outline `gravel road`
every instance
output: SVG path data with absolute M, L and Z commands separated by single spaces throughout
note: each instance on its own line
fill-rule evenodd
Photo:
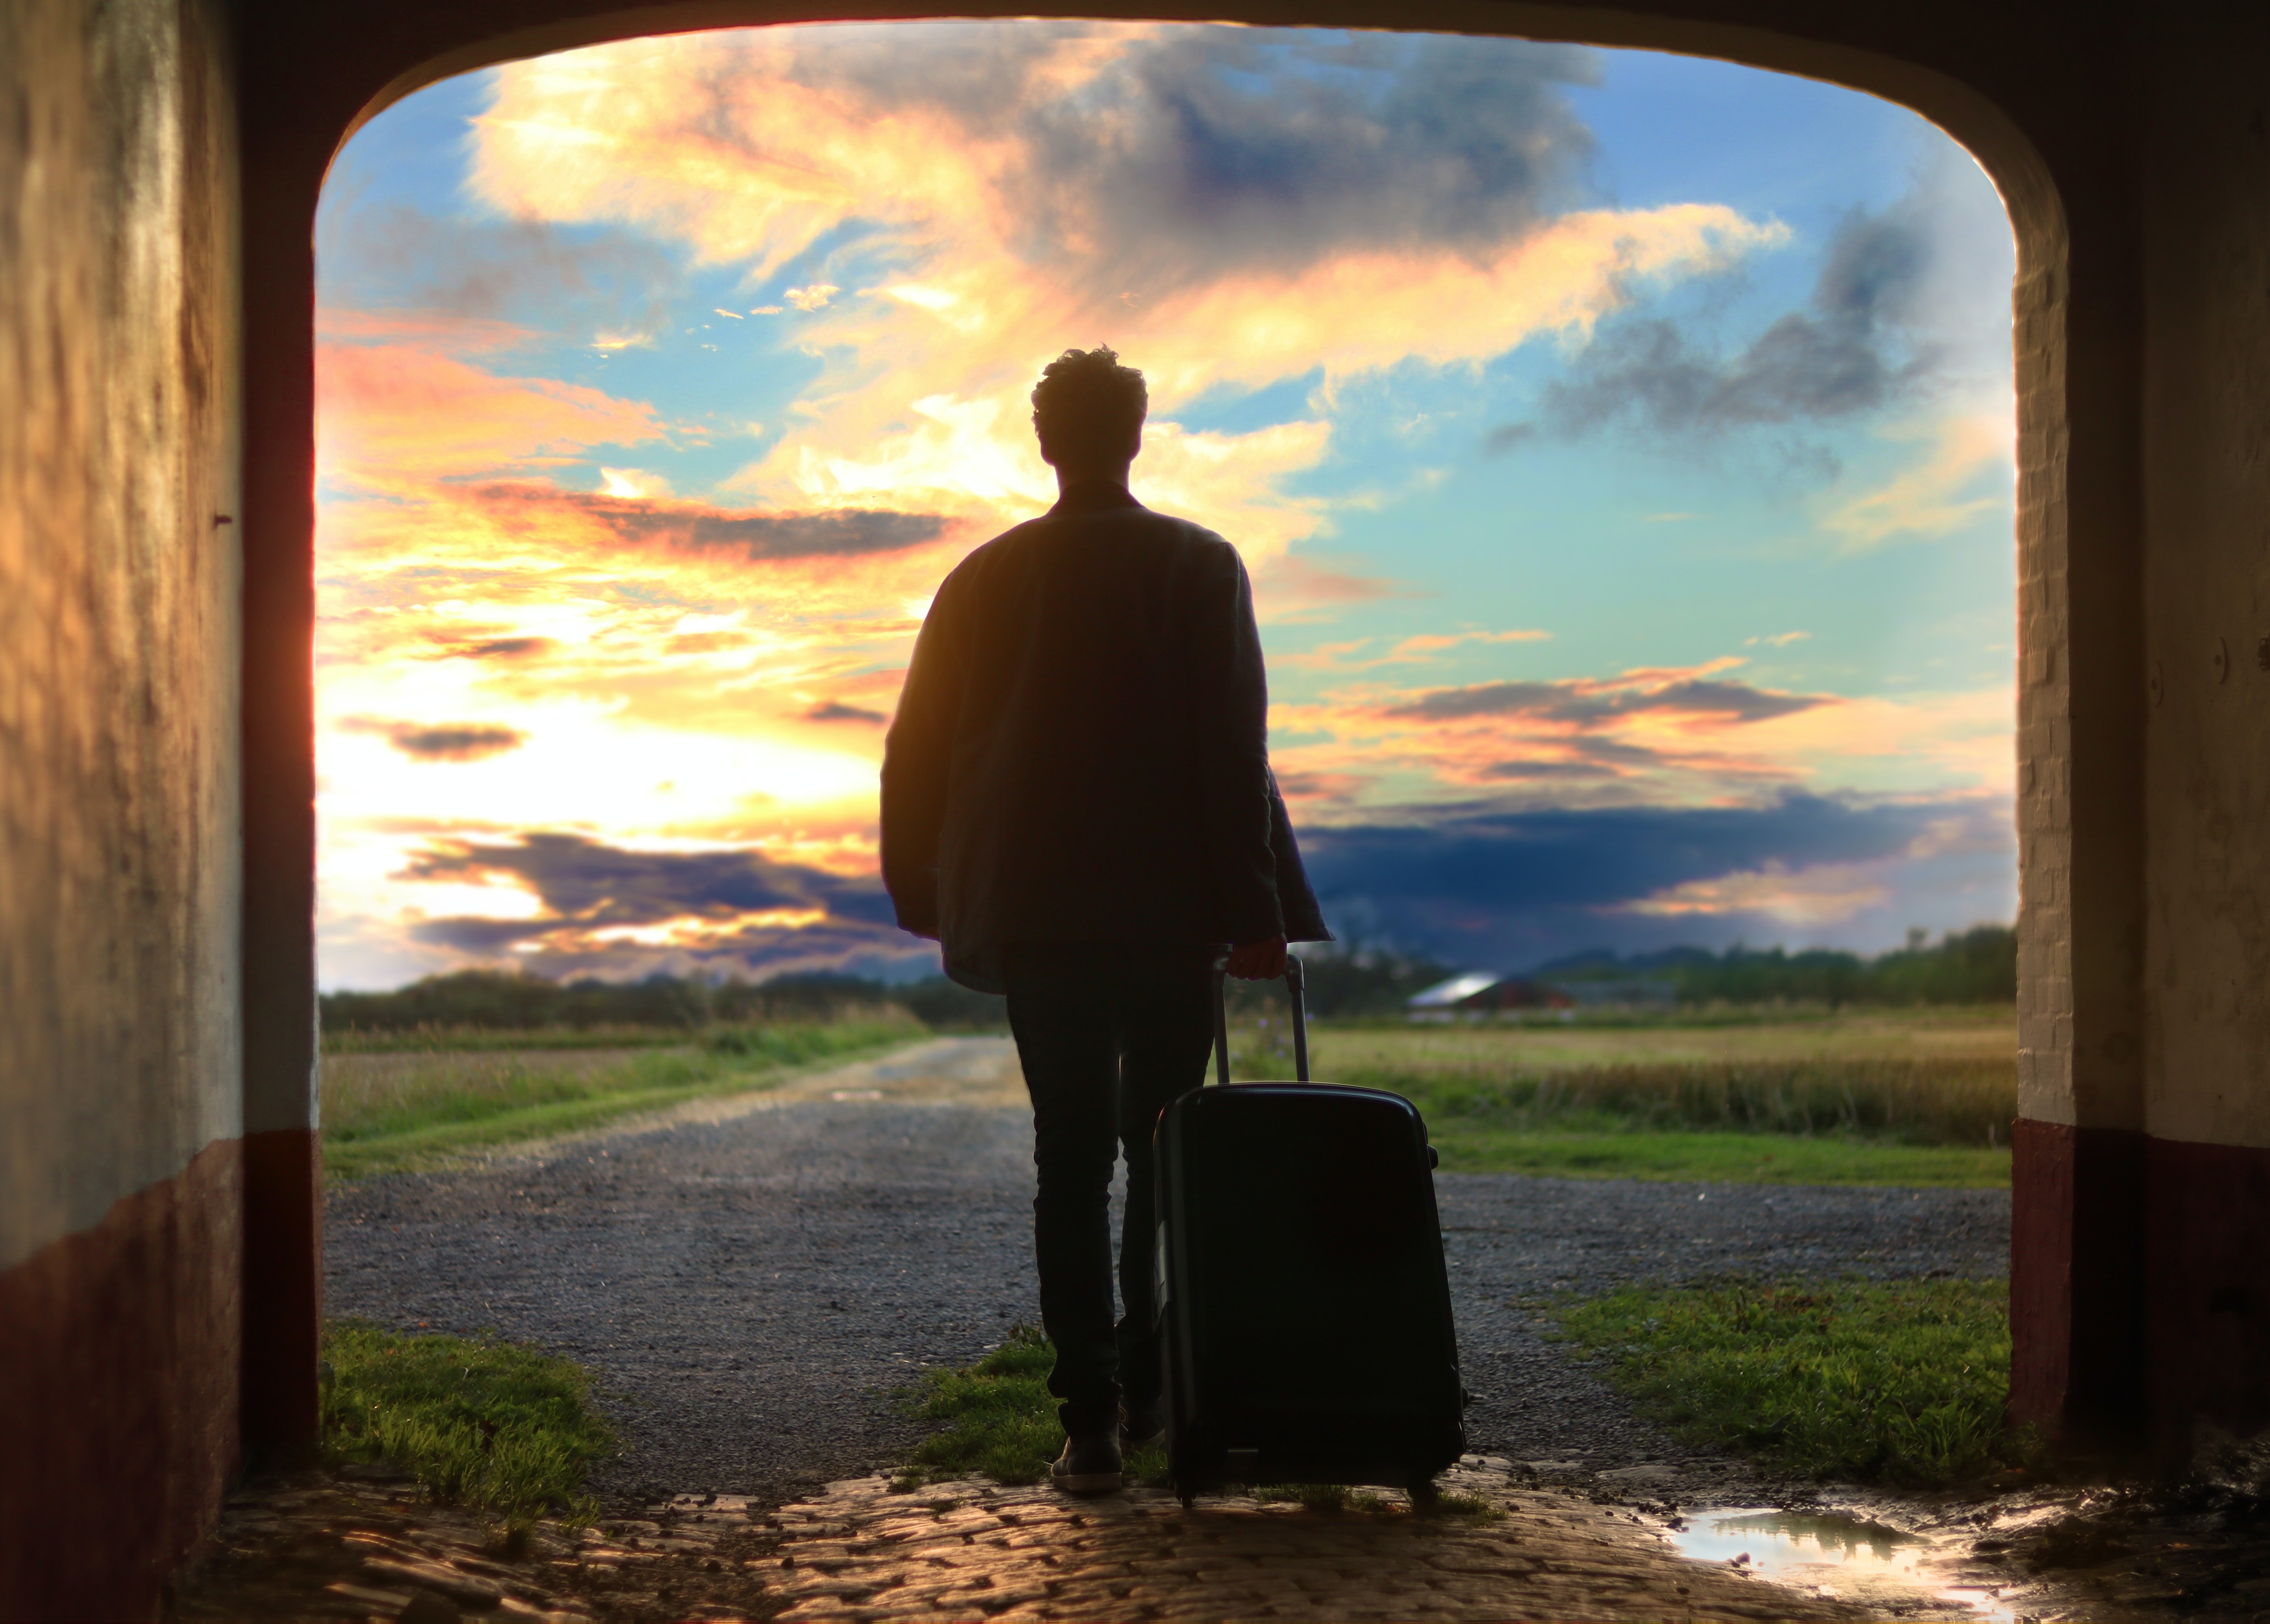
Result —
M 891 1398 L 926 1365 L 968 1363 L 1019 1319 L 1038 1321 L 1030 1268 L 1030 1123 L 1007 1040 L 954 1038 L 605 1136 L 556 1145 L 460 1173 L 379 1177 L 335 1189 L 327 1198 L 327 1309 L 402 1327 L 496 1331 L 568 1354 L 593 1369 L 627 1447 L 594 1483 L 608 1499 L 649 1499 L 685 1490 L 780 1495 L 876 1468 L 920 1434 Z M 1544 1337 L 1545 1324 L 1517 1301 L 1558 1288 L 1731 1270 L 1768 1274 L 1994 1275 L 2007 1267 L 2009 1205 L 2006 1192 L 1730 1186 L 1438 1175 L 1467 1384 L 1482 1395 L 1468 1414 L 1473 1447 L 1483 1452 L 1608 1472 L 1657 1463 L 1695 1482 L 1740 1472 L 1673 1445 Z

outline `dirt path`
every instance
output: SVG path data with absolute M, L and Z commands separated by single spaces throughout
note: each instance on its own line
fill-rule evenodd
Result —
M 334 1190 L 329 1200 L 327 1308 L 403 1327 L 496 1331 L 569 1354 L 593 1369 L 627 1444 L 596 1486 L 616 1503 L 655 1502 L 690 1488 L 779 1499 L 881 1468 L 917 1434 L 892 1398 L 927 1364 L 966 1363 L 1037 1309 L 1030 1273 L 1030 1128 L 1012 1049 L 1005 1039 L 948 1039 L 793 1081 L 775 1091 L 684 1106 L 666 1116 L 452 1174 L 383 1176 Z M 1555 1289 L 1731 1268 L 1786 1274 L 1997 1272 L 2007 1253 L 2007 1196 L 1993 1191 L 1814 1190 L 1443 1175 L 1438 1183 L 1469 1386 L 1483 1395 L 1469 1415 L 1473 1448 L 1527 1463 L 1551 1481 L 1645 1481 L 1687 1504 L 1709 1497 L 1720 1481 L 1757 1488 L 1738 1465 L 1675 1447 L 1550 1342 L 1532 1303 Z

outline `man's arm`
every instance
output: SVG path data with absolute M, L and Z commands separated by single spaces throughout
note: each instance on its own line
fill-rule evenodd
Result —
M 1199 790 L 1217 921 L 1223 938 L 1235 944 L 1263 946 L 1284 938 L 1272 845 L 1272 786 L 1266 753 L 1266 676 L 1248 576 L 1236 553 L 1225 544 L 1206 561 L 1191 619 L 1198 640 L 1188 656 L 1198 686 L 1193 696 L 1198 738 L 1192 763 Z
M 901 929 L 934 940 L 939 934 L 938 857 L 953 739 L 961 709 L 962 673 L 955 631 L 956 615 L 942 589 L 922 627 L 886 744 L 880 789 L 880 841 L 883 877 Z

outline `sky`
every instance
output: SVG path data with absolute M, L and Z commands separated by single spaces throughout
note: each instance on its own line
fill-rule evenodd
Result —
M 376 988 L 476 965 L 560 975 L 931 974 L 936 949 L 897 931 L 877 877 L 876 771 L 913 639 L 938 582 L 969 550 L 1054 501 L 1027 399 L 1042 365 L 1066 347 L 1109 344 L 1147 376 L 1152 410 L 1133 493 L 1226 536 L 1252 574 L 1271 678 L 1271 753 L 1327 917 L 1343 941 L 1510 973 L 1576 952 L 1745 944 L 1881 948 L 2014 915 L 2012 240 L 1995 189 L 1962 149 L 1910 111 L 1844 89 L 1700 59 L 1498 40 L 1204 26 L 1013 22 L 797 26 L 643 40 L 517 63 L 431 86 L 366 124 L 334 163 L 318 220 L 320 945 L 325 987 Z

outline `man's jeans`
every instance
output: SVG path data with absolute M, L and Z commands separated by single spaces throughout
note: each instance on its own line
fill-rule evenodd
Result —
M 1187 954 L 1168 961 L 1067 945 L 1045 962 L 1029 950 L 1005 969 L 1008 1012 L 1034 1107 L 1038 1191 L 1034 1207 L 1042 1324 L 1057 1352 L 1049 1385 L 1069 1436 L 1110 1430 L 1123 1394 L 1137 1406 L 1156 1399 L 1162 1382 L 1153 1331 L 1154 1230 L 1153 1133 L 1166 1104 L 1203 1082 L 1213 1037 L 1213 970 Z M 1124 1315 L 1114 1327 L 1108 1201 L 1116 1150 L 1124 1147 L 1128 1173 L 1118 1277 Z

